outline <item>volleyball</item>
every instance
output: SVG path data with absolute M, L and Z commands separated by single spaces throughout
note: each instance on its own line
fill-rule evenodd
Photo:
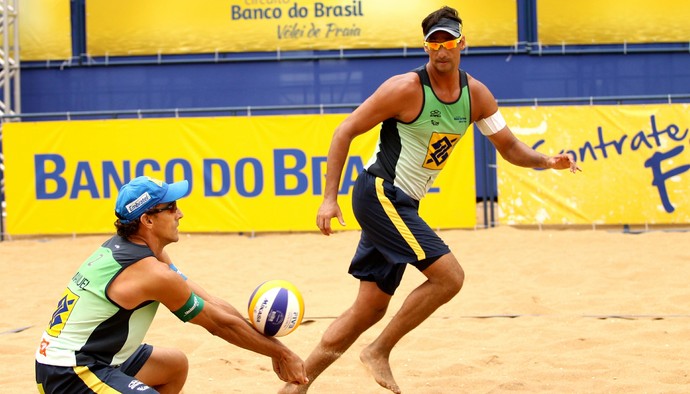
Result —
M 273 336 L 277 337 L 286 335 L 294 331 L 301 324 L 304 314 L 304 304 L 302 296 L 299 290 L 290 282 L 283 280 L 271 280 L 263 283 L 256 287 L 249 299 L 248 308 L 249 320 L 256 330 L 267 336 Z

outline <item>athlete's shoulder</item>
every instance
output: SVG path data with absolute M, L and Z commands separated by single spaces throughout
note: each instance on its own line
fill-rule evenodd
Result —
M 388 79 L 378 89 L 389 94 L 405 95 L 418 93 L 421 89 L 420 80 L 419 75 L 415 72 L 406 72 L 406 73 L 394 75 Z
M 413 71 L 395 75 L 391 77 L 384 83 L 397 84 L 413 84 L 417 86 L 420 84 L 420 79 L 418 74 Z

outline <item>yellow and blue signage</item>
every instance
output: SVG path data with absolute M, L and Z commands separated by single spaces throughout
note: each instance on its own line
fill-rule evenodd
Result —
M 4 124 L 4 148 L 6 168 L 7 231 L 11 234 L 100 233 L 113 231 L 115 198 L 121 185 L 139 175 L 147 175 L 170 182 L 185 179 L 190 183 L 190 194 L 177 204 L 184 214 L 180 230 L 186 232 L 285 231 L 316 231 L 315 214 L 322 200 L 327 154 L 333 130 L 347 115 L 296 115 L 255 117 L 109 120 L 11 123 Z M 421 204 L 421 212 L 434 228 L 475 227 L 474 149 L 470 132 L 466 137 L 455 146 L 454 153 L 429 194 Z M 350 196 L 355 179 L 374 150 L 379 130 L 374 130 L 355 139 L 343 172 L 339 201 L 348 225 L 345 229 L 358 229 L 351 211 Z
M 690 222 L 690 105 L 686 104 L 650 105 L 635 105 L 504 108 L 502 112 L 513 132 L 523 141 L 537 150 L 549 155 L 568 152 L 577 159 L 583 171 L 574 175 L 566 171 L 532 170 L 515 167 L 500 159 L 498 163 L 498 180 L 501 223 L 512 224 L 676 224 Z
M 86 22 L 87 52 L 92 56 L 121 56 L 166 54 L 244 52 L 269 52 L 297 50 L 383 49 L 390 48 L 421 48 L 423 44 L 421 22 L 426 15 L 446 5 L 456 8 L 465 23 L 463 29 L 469 46 L 513 46 L 517 41 L 517 8 L 515 0 L 488 0 L 450 1 L 430 0 L 402 3 L 392 0 L 206 0 L 192 6 L 185 0 L 148 0 L 144 2 L 136 0 L 89 0 L 86 4 L 87 18 Z

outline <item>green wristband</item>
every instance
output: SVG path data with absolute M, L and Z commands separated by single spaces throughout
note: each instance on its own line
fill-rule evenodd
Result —
M 204 300 L 193 292 L 191 292 L 190 297 L 182 307 L 176 311 L 173 312 L 178 318 L 184 322 L 186 322 L 192 319 L 198 315 L 202 310 L 204 306 Z

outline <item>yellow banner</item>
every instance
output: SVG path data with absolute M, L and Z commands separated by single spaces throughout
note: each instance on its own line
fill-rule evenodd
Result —
M 180 228 L 183 232 L 293 231 L 316 231 L 315 216 L 322 199 L 325 162 L 332 132 L 346 115 L 301 115 L 293 116 L 77 121 L 23 123 L 7 123 L 3 126 L 6 172 L 7 232 L 11 234 L 44 234 L 105 233 L 113 231 L 114 206 L 119 186 L 135 176 L 146 175 L 169 181 L 189 179 L 192 191 L 179 205 L 185 215 Z M 468 132 L 429 194 L 421 204 L 421 213 L 433 228 L 470 228 L 475 226 L 474 155 L 472 133 Z M 351 210 L 350 195 L 355 178 L 374 150 L 378 129 L 356 138 L 345 167 L 339 201 L 347 224 L 345 230 L 359 228 Z
M 686 0 L 628 0 L 624 1 L 614 0 L 583 0 L 573 1 L 551 0 L 538 0 L 537 4 L 538 34 L 540 42 L 547 45 L 578 44 L 642 43 L 679 42 L 687 43 L 690 37 L 690 3 Z
M 18 21 L 20 48 L 20 60 L 25 61 L 50 60 L 62 60 L 71 58 L 72 54 L 70 2 L 63 0 L 18 0 Z
M 678 224 L 690 222 L 690 106 L 686 104 L 664 105 L 651 105 L 558 107 L 533 107 L 503 108 L 502 112 L 512 130 L 520 139 L 540 152 L 551 155 L 567 151 L 577 158 L 583 171 L 574 175 L 566 171 L 545 170 L 541 171 L 514 167 L 499 158 L 498 174 L 500 221 L 507 224 Z
M 445 5 L 457 8 L 464 23 L 468 46 L 514 45 L 517 40 L 517 10 L 515 0 L 456 0 L 452 1 L 430 0 L 401 3 L 395 0 L 210 0 L 192 3 L 187 0 L 89 0 L 86 5 L 87 51 L 93 56 L 242 52 L 267 52 L 291 50 L 311 50 L 421 47 L 423 42 L 421 22 L 426 15 Z

